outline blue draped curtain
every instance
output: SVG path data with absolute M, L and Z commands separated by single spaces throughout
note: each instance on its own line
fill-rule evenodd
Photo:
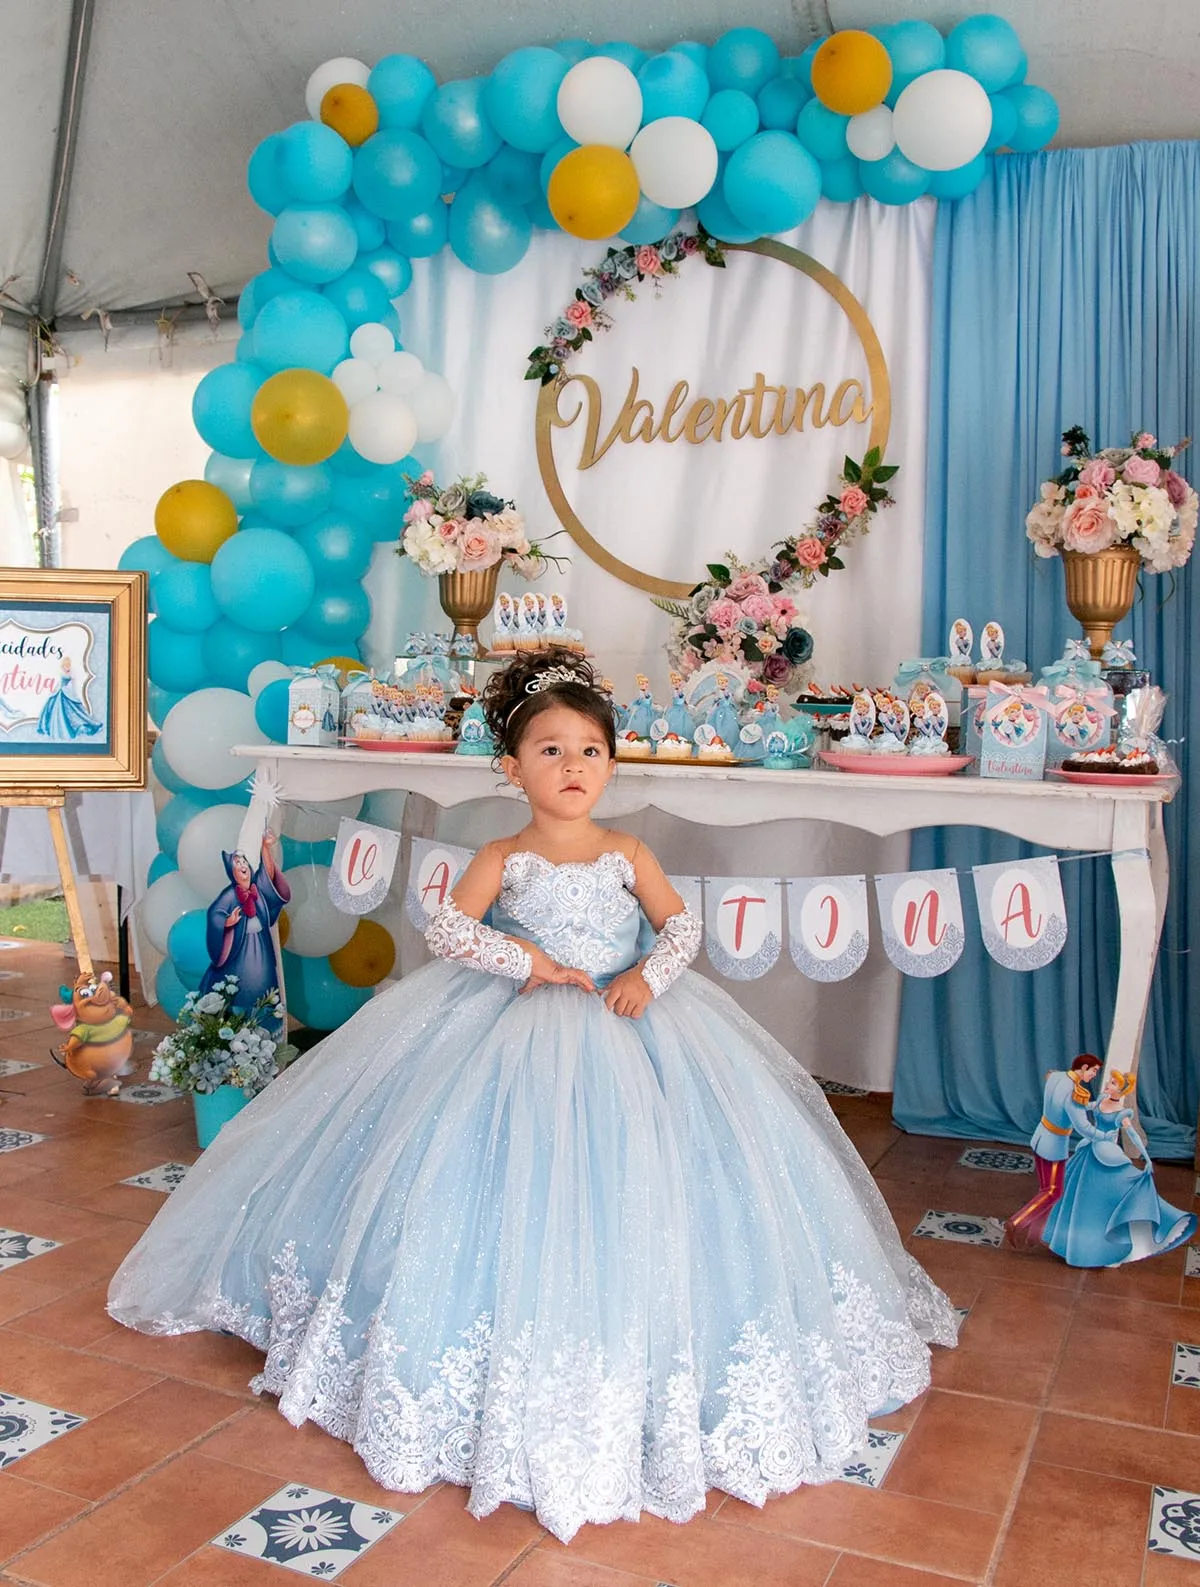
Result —
M 1066 610 L 1061 559 L 1035 559 L 1022 523 L 1042 481 L 1059 471 L 1060 432 L 1081 423 L 1095 446 L 1126 444 L 1131 433 L 1146 427 L 1166 443 L 1198 436 L 1179 466 L 1194 484 L 1200 475 L 1200 145 L 1190 141 L 1002 158 L 974 196 L 939 210 L 935 254 L 924 626 L 925 654 L 939 654 L 953 617 L 1001 621 L 1012 653 L 1024 655 L 1036 672 L 1080 632 Z M 1040 1112 L 1043 1074 L 1083 1050 L 1104 1051 L 1112 1016 L 1119 959 L 1111 869 L 1106 862 L 1087 860 L 1062 865 L 1070 934 L 1064 953 L 1046 969 L 1024 974 L 998 968 L 972 930 L 960 966 L 938 980 L 905 982 L 895 1098 L 896 1121 L 910 1131 L 1019 1140 L 1028 1136 Z M 1177 740 L 1184 787 L 1167 814 L 1171 896 L 1141 1058 L 1139 1101 L 1156 1156 L 1191 1156 L 1197 1114 L 1200 965 L 1189 975 L 1189 945 L 1200 940 L 1200 877 L 1191 877 L 1189 832 L 1200 842 L 1200 785 L 1187 776 L 1190 751 L 1200 743 L 1200 691 L 1189 635 L 1200 632 L 1199 554 L 1176 578 L 1146 576 L 1129 622 L 1117 628 L 1170 696 L 1164 733 Z M 948 828 L 914 835 L 912 867 L 961 867 L 1040 851 L 993 834 Z M 963 876 L 964 908 L 974 913 L 973 887 Z

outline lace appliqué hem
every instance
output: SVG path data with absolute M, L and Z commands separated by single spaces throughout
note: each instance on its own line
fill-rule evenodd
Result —
M 690 965 L 698 954 L 701 945 L 703 928 L 700 920 L 686 908 L 665 921 L 642 967 L 642 974 L 655 997 L 660 997 Z
M 531 954 L 510 937 L 461 912 L 450 894 L 441 908 L 432 918 L 425 931 L 426 941 L 431 951 L 439 957 L 463 963 L 482 971 L 522 983 L 529 978 L 532 967 Z

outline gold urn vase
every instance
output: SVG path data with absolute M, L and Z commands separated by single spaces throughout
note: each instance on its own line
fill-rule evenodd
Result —
M 1082 626 L 1093 658 L 1101 659 L 1104 645 L 1111 640 L 1113 627 L 1129 612 L 1133 602 L 1141 559 L 1139 552 L 1130 545 L 1119 545 L 1093 553 L 1065 550 L 1061 553 L 1065 568 L 1066 602 L 1069 610 Z
M 478 625 L 488 614 L 494 605 L 500 567 L 500 562 L 485 570 L 439 574 L 439 595 L 442 609 L 453 623 L 455 637 L 467 635 L 474 641 L 476 657 L 487 654 L 479 640 Z

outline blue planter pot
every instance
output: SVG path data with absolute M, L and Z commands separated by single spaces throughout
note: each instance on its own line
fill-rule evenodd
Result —
M 198 1143 L 203 1150 L 210 1146 L 223 1126 L 248 1105 L 249 1100 L 240 1088 L 222 1085 L 213 1093 L 192 1092 L 192 1097 Z

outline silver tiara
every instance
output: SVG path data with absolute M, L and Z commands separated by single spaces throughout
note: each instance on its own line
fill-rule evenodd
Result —
M 569 666 L 557 665 L 540 672 L 526 682 L 524 689 L 524 694 L 510 710 L 505 720 L 506 727 L 523 704 L 527 702 L 527 698 L 559 685 L 572 684 L 591 690 L 593 686 L 586 676 Z

